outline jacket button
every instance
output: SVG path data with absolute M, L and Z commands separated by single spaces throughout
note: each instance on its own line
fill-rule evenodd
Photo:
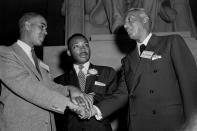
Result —
M 133 117 L 134 116 L 136 115 L 136 112 L 133 112 L 131 113 Z
M 152 94 L 154 93 L 154 90 L 149 90 L 149 93 Z
M 43 122 L 47 125 L 50 123 L 47 121 Z
M 159 71 L 156 69 L 154 69 L 153 72 L 156 73 Z
M 156 114 L 156 110 L 152 110 L 152 114 Z
M 133 93 L 130 93 L 129 97 L 130 95 L 130 98 L 135 98 L 137 96 Z

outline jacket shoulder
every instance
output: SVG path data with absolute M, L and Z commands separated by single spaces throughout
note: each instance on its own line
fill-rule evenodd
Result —
M 108 66 L 94 65 L 95 69 L 100 70 L 98 71 L 103 70 L 115 71 L 116 70 L 112 67 Z

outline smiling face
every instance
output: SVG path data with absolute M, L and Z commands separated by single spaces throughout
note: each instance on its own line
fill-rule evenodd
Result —
M 124 26 L 130 38 L 135 39 L 135 40 L 139 38 L 141 29 L 143 26 L 142 27 L 142 22 L 140 18 L 138 17 L 136 12 L 134 13 L 135 12 L 130 12 L 127 16 L 125 20 L 125 24 Z
M 47 34 L 47 23 L 45 19 L 41 16 L 36 16 L 38 17 L 34 17 L 27 21 L 26 24 L 28 32 L 28 43 L 32 45 L 38 45 L 38 46 L 42 45 L 43 40 L 44 42 L 45 37 Z
M 149 19 L 145 13 L 139 10 L 137 11 L 130 11 L 127 15 L 125 19 L 125 22 L 124 27 L 126 30 L 130 38 L 138 41 L 142 41 L 140 40 L 143 39 L 144 35 L 147 35 L 145 34 L 147 31 L 146 26 L 148 19 Z
M 89 62 L 91 51 L 90 53 L 90 49 L 89 45 L 88 40 L 84 38 L 81 36 L 78 36 L 74 37 L 70 40 L 69 45 L 69 50 L 67 50 L 67 54 L 73 58 L 76 64 L 83 64 L 87 62 L 88 60 Z

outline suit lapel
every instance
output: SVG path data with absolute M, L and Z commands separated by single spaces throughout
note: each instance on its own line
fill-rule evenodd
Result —
M 133 93 L 134 89 L 135 90 L 139 83 L 141 78 L 141 74 L 142 74 L 144 70 L 148 59 L 144 58 L 140 58 L 139 55 L 137 57 L 139 58 L 139 60 L 136 65 L 136 63 L 133 64 L 135 65 L 132 67 L 136 67 L 134 71 L 134 74 L 132 78 L 132 84 L 130 93 Z M 158 41 L 156 36 L 154 35 L 152 35 L 149 41 L 145 50 L 155 52 L 156 48 L 156 45 Z M 133 56 L 131 60 L 133 63 L 133 61 L 135 62 L 136 61 L 137 58 L 135 58 L 136 56 L 134 58 Z
M 31 70 L 40 81 L 42 79 L 40 75 L 35 67 L 27 55 L 20 46 L 16 45 L 18 44 L 16 43 L 11 46 L 11 47 L 15 53 L 17 58 L 23 63 L 27 66 L 27 68 Z
M 69 84 L 74 85 L 79 88 L 80 88 L 80 86 L 79 82 L 78 77 L 74 68 L 72 68 L 69 73 Z M 97 78 L 96 75 L 90 75 L 86 77 L 86 81 L 85 90 L 86 93 L 90 92 L 91 89 L 94 83 L 94 82 L 96 79 Z M 89 69 L 93 68 L 96 69 L 96 66 L 95 66 L 91 64 L 90 63 Z
M 135 49 L 135 50 L 127 56 L 128 63 L 124 63 L 128 65 L 124 65 L 129 68 L 131 69 L 127 69 L 128 73 L 126 75 L 130 76 L 129 78 L 125 78 L 129 80 L 126 81 L 129 83 L 129 88 L 130 86 L 129 90 L 132 90 L 134 83 L 134 79 L 136 75 L 136 73 L 138 69 L 140 62 L 140 58 L 138 52 L 137 45 Z
M 74 68 L 72 66 L 72 68 L 69 72 L 69 79 L 68 83 L 77 87 L 80 88 L 79 81 L 78 82 L 78 77 Z
M 129 59 L 128 59 L 131 66 L 132 71 L 134 71 L 135 72 L 140 62 L 140 59 L 137 47 L 137 45 L 135 49 L 130 55 L 129 53 Z M 134 74 L 135 74 L 135 73 L 134 72 Z
M 160 45 L 156 43 L 158 43 L 158 37 L 153 34 L 150 39 L 145 50 L 150 51 L 151 51 L 155 52 L 156 46 L 156 45 Z
M 85 92 L 88 93 L 90 92 L 94 84 L 94 83 L 97 78 L 97 76 L 95 75 L 89 75 L 88 77 L 87 75 L 86 82 Z M 95 69 L 98 70 L 95 68 L 97 67 L 92 64 L 90 64 L 89 69 Z

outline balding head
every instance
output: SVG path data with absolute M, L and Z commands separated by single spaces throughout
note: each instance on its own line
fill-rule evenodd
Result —
M 147 14 L 144 9 L 140 8 L 133 8 L 129 10 L 128 9 L 125 19 L 125 24 L 124 26 L 130 37 L 132 39 L 139 41 L 143 40 L 144 38 L 145 37 L 150 33 L 151 29 L 151 23 L 150 18 Z

